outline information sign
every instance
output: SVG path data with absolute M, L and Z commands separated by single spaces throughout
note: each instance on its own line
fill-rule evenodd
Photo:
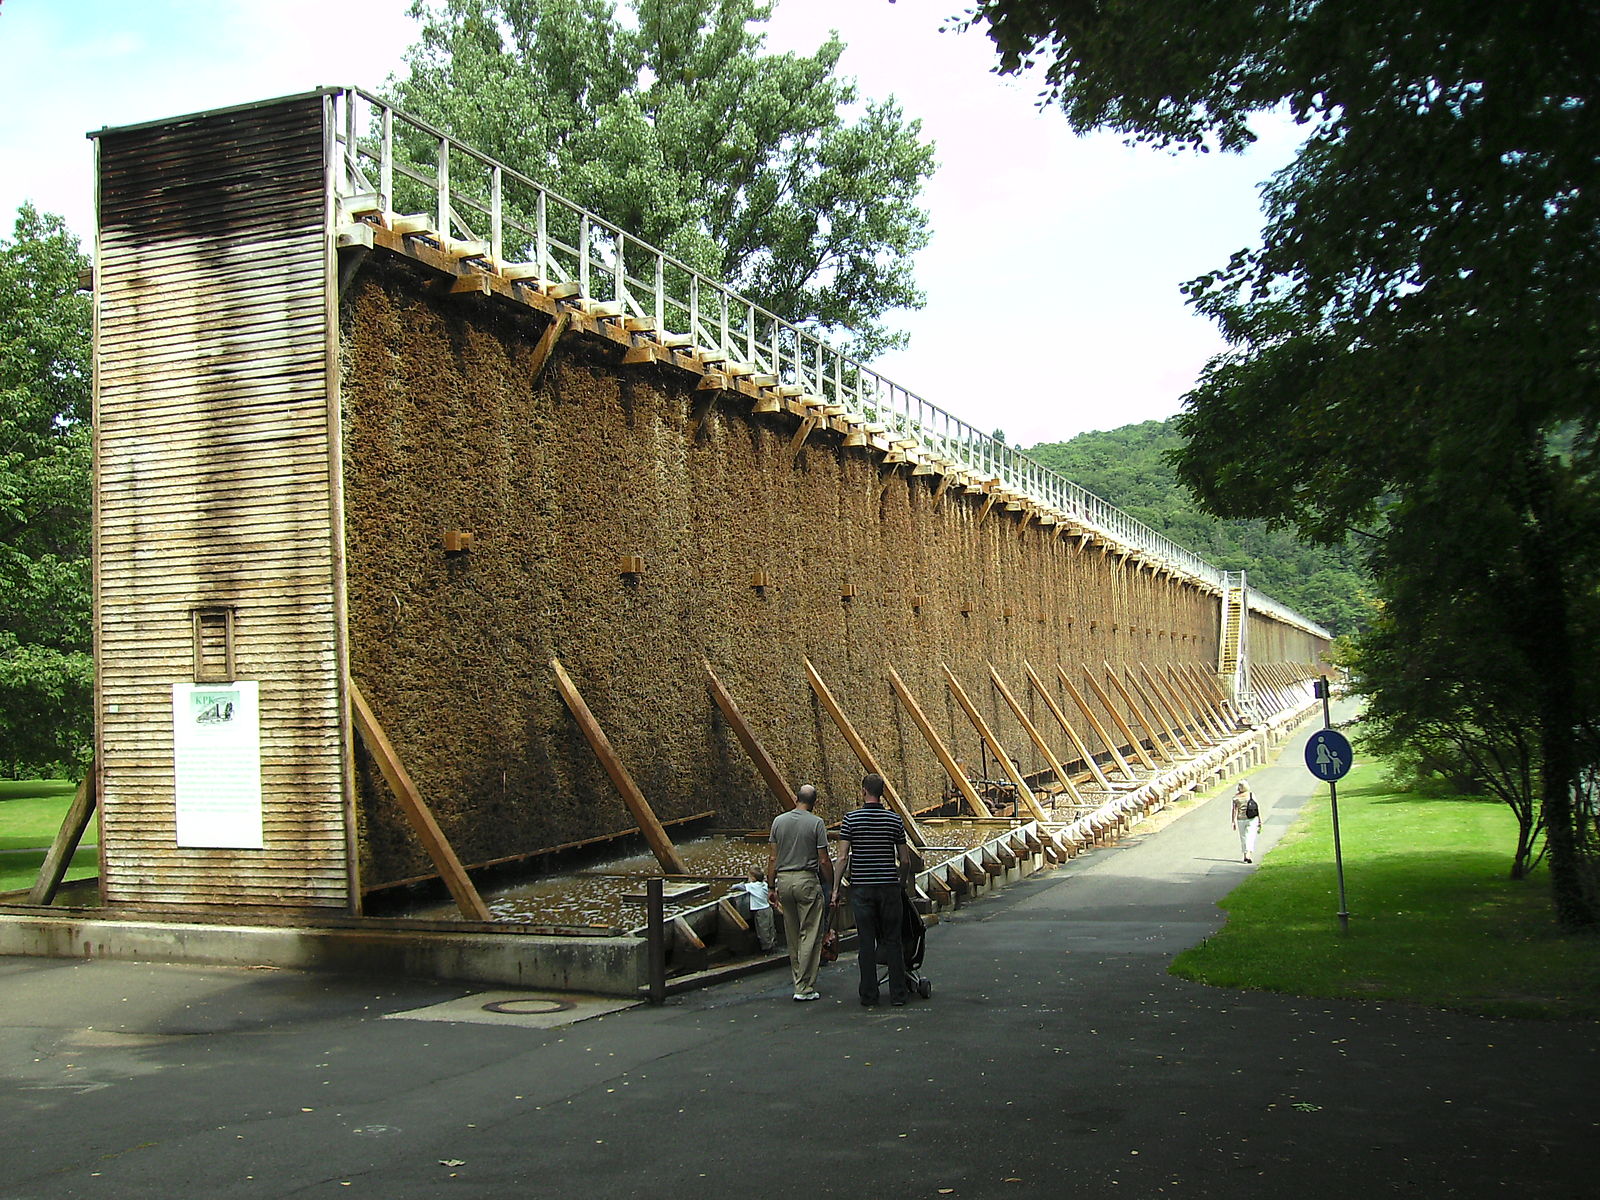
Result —
M 176 842 L 181 847 L 263 849 L 258 684 L 252 680 L 215 685 L 175 684 L 173 690 Z

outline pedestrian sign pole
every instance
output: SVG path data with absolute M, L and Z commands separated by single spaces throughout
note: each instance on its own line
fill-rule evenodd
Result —
M 1339 895 L 1339 920 L 1342 933 L 1348 933 L 1349 919 L 1344 877 L 1337 798 L 1337 783 L 1349 770 L 1352 763 L 1352 749 L 1348 740 L 1331 726 L 1328 678 L 1323 675 L 1316 684 L 1316 694 L 1323 701 L 1324 728 L 1313 734 L 1306 745 L 1305 756 L 1306 765 L 1313 775 L 1329 783 L 1330 791 L 1334 848 Z

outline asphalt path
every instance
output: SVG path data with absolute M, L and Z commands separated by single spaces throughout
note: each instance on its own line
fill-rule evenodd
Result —
M 1010 1197 L 1070 1193 L 1094 1197 L 1588 1197 L 1597 1195 L 1597 1025 L 1494 1021 L 1386 1003 L 1348 1003 L 1209 989 L 1168 976 L 1170 957 L 1221 926 L 1217 903 L 1245 874 L 1222 795 L 1135 837 L 967 907 L 929 932 L 926 968 L 935 994 L 901 1008 L 859 1006 L 849 961 L 825 969 L 822 1003 L 794 1004 L 781 971 L 560 1027 L 392 1018 L 443 1004 L 483 1014 L 466 987 L 420 982 L 94 961 L 0 958 L 0 1195 L 8 1198 L 341 1197 Z M 1302 735 L 1252 781 L 1265 806 L 1262 853 L 1277 840 L 1313 788 L 1299 757 Z

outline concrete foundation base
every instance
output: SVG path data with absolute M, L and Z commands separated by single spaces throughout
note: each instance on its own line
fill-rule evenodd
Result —
M 14 912 L 0 915 L 0 955 L 90 958 L 385 973 L 531 989 L 547 989 L 633 997 L 645 981 L 646 945 L 640 938 L 547 937 L 530 934 L 225 925 L 109 919 L 100 917 L 34 915 Z

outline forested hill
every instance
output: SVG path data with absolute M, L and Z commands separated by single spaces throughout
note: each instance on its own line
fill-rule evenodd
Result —
M 1249 584 L 1338 634 L 1351 633 L 1365 624 L 1367 609 L 1365 578 L 1355 553 L 1348 547 L 1322 548 L 1302 544 L 1288 531 L 1271 531 L 1260 521 L 1219 520 L 1201 512 L 1162 457 L 1182 441 L 1170 421 L 1152 421 L 1111 430 L 1087 432 L 1064 443 L 1042 443 L 1026 450 L 1028 454 L 1225 570 L 1245 570 Z

